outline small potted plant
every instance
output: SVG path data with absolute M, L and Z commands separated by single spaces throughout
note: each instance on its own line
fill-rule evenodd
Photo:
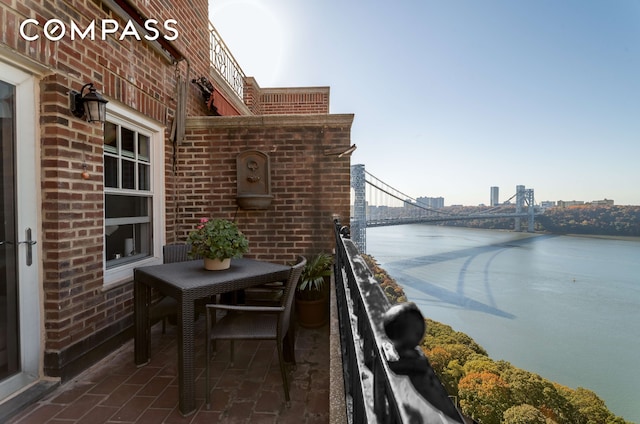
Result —
M 247 252 L 248 248 L 248 242 L 246 238 L 234 222 L 224 219 L 212 219 L 202 218 L 197 228 L 189 234 L 187 242 L 191 247 L 189 254 L 190 257 L 203 257 L 206 270 L 217 270 L 230 268 L 230 258 L 236 258 Z
M 326 323 L 328 316 L 328 307 L 327 303 L 328 295 L 327 279 L 331 276 L 333 260 L 332 255 L 325 253 L 321 253 L 309 259 L 302 273 L 296 291 L 296 309 L 298 316 L 298 320 L 302 326 L 311 328 L 316 327 L 320 327 Z

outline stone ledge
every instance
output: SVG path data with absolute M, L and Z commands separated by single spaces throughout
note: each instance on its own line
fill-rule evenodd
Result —
M 330 376 L 329 391 L 329 422 L 333 424 L 344 424 L 348 423 L 347 414 L 347 408 L 344 388 L 342 354 L 341 347 L 339 322 L 337 309 L 334 274 L 331 278 L 331 287 L 329 332 L 330 354 L 330 368 L 329 372 Z

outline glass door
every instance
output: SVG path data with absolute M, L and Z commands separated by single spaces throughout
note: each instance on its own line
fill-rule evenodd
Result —
M 42 302 L 38 237 L 40 233 L 39 214 L 40 210 L 39 163 L 39 148 L 36 135 L 39 131 L 36 99 L 39 95 L 37 80 L 33 75 L 0 60 L 0 402 L 37 381 L 41 377 L 42 347 Z
M 0 151 L 1 155 L 0 164 L 0 260 L 0 381 L 18 372 L 20 368 L 19 351 L 17 297 L 17 257 L 16 250 L 17 246 L 15 211 L 15 132 L 14 112 L 15 108 L 15 87 L 0 80 Z

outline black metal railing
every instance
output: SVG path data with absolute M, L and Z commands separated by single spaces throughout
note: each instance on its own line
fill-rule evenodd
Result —
M 392 306 L 349 236 L 349 230 L 335 220 L 336 257 L 334 267 L 336 286 L 336 299 L 339 319 L 347 411 L 350 423 L 464 423 L 463 418 L 452 402 L 418 345 L 426 333 L 424 319 L 416 304 L 409 302 Z
M 244 100 L 244 83 L 245 77 L 244 73 L 217 31 L 211 22 L 209 25 L 210 39 L 210 63 L 224 79 L 240 100 Z

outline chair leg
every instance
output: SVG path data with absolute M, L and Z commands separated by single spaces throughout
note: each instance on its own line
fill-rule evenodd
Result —
M 295 367 L 296 364 L 295 353 L 295 330 L 296 332 L 295 326 L 292 322 L 283 340 L 284 348 L 284 355 L 285 361 L 292 363 Z
M 233 366 L 234 366 L 234 340 L 230 340 L 230 365 Z
M 287 374 L 286 370 L 286 366 L 284 361 L 282 344 L 280 341 L 276 341 L 278 353 L 280 368 L 283 381 L 283 385 L 285 394 L 285 399 L 287 403 L 290 402 L 289 387 Z
M 211 405 L 210 382 L 210 369 L 211 349 L 211 345 L 212 341 L 210 336 L 211 332 L 211 320 L 209 316 L 209 309 L 207 309 L 206 330 L 206 357 L 205 359 L 206 363 L 205 384 L 205 389 L 206 409 L 209 410 Z

